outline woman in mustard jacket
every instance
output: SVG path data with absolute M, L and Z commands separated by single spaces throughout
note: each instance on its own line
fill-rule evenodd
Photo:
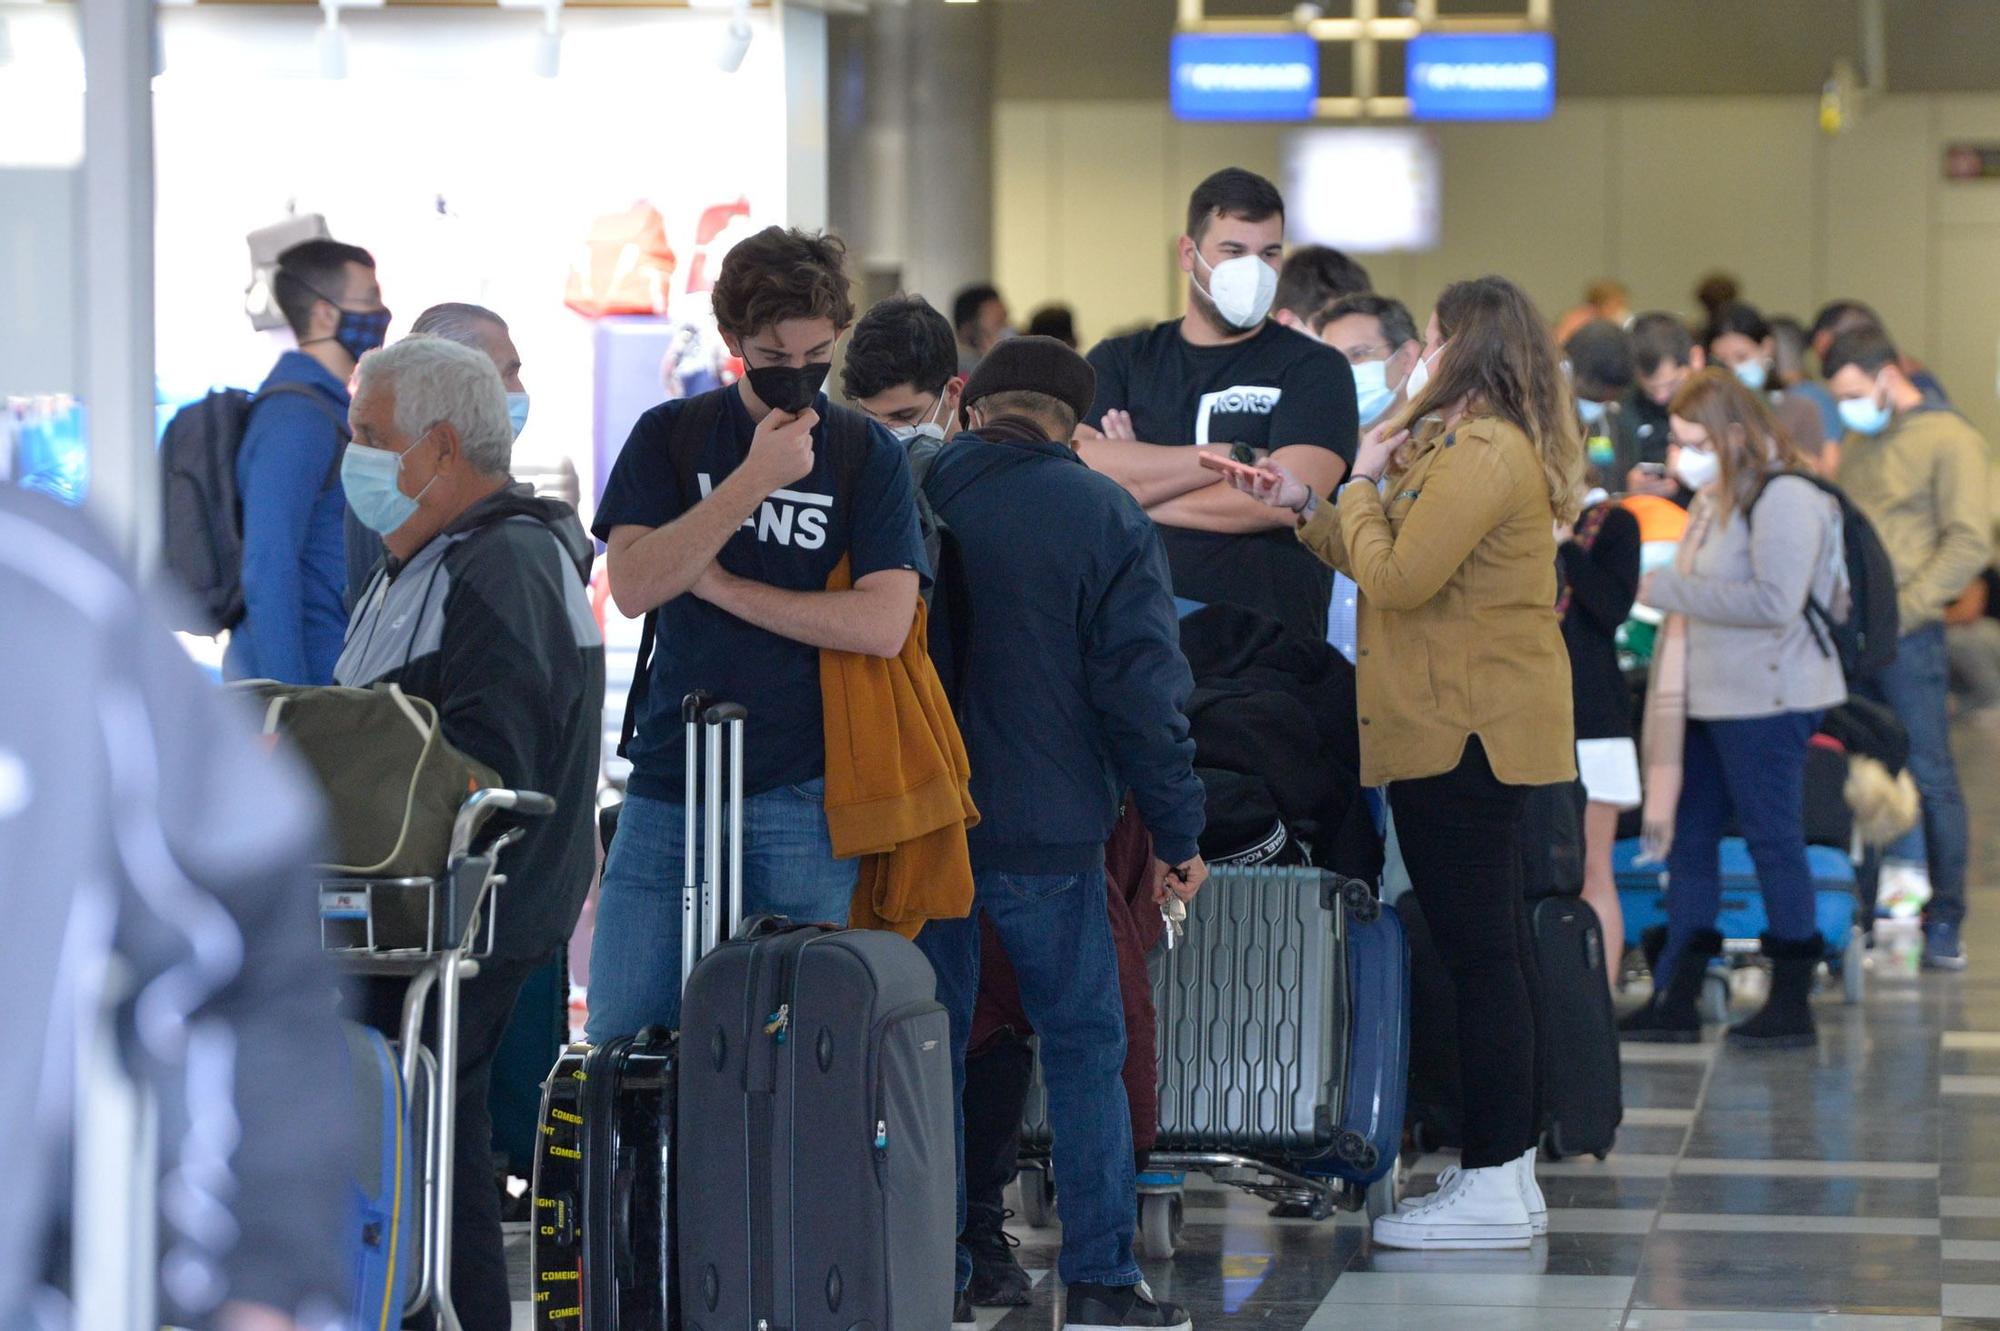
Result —
M 1403 410 L 1363 439 L 1350 478 L 1335 496 L 1319 497 L 1275 464 L 1229 475 L 1238 489 L 1299 514 L 1298 538 L 1360 587 L 1357 664 L 1364 783 L 1387 788 L 1411 882 L 1456 992 L 1465 1120 L 1461 1167 L 1444 1175 L 1437 1192 L 1375 1222 L 1374 1239 L 1385 1246 L 1425 1249 L 1523 1247 L 1546 1226 L 1546 1209 L 1534 1181 L 1534 1021 L 1521 953 L 1520 827 L 1527 787 L 1571 780 L 1576 775 L 1570 674 L 1557 613 L 1555 526 L 1574 521 L 1585 460 L 1571 396 L 1548 329 L 1521 290 L 1502 278 L 1455 283 L 1440 296 Z

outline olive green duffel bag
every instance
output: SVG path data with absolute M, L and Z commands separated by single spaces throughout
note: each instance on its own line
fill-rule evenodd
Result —
M 325 799 L 335 862 L 322 867 L 343 876 L 378 878 L 435 877 L 445 870 L 455 816 L 472 791 L 502 785 L 498 775 L 453 747 L 443 736 L 436 708 L 425 699 L 410 697 L 392 683 L 366 688 L 296 686 L 258 679 L 231 686 L 258 701 L 263 710 L 263 733 L 287 738 L 315 773 Z

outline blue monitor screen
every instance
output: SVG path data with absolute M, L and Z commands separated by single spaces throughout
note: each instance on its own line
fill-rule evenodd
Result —
M 1433 34 L 1416 37 L 1407 44 L 1406 87 L 1414 120 L 1535 120 L 1550 117 L 1555 105 L 1555 42 L 1551 33 L 1534 32 L 1502 34 Z
M 1319 44 L 1305 34 L 1181 34 L 1174 36 L 1171 52 L 1171 105 L 1176 118 L 1184 120 L 1239 121 L 1305 120 L 1313 117 L 1319 86 Z

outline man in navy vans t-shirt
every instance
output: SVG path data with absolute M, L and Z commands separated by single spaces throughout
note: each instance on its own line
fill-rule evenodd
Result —
M 645 703 L 628 752 L 635 766 L 603 877 L 591 966 L 589 1036 L 594 1043 L 653 1024 L 678 1025 L 683 891 L 685 764 L 681 698 L 696 688 L 747 707 L 744 833 L 744 911 L 844 923 L 856 878 L 855 862 L 834 860 L 824 810 L 824 741 L 819 668 L 821 648 L 894 657 L 909 635 L 925 565 L 904 450 L 880 427 L 855 419 L 843 436 L 864 441 L 860 447 L 830 448 L 824 419 L 832 411 L 821 391 L 837 340 L 854 318 L 838 239 L 772 227 L 735 245 L 725 259 L 712 295 L 719 331 L 747 374 L 734 386 L 656 407 L 641 417 L 609 476 L 593 530 L 606 544 L 611 596 L 629 616 L 658 610 L 657 640 Z M 851 558 L 852 590 L 825 590 L 842 556 Z M 673 455 L 691 423 L 693 457 Z

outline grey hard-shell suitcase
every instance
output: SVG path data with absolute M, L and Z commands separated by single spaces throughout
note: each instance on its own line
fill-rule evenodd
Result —
M 697 964 L 684 994 L 679 1099 L 678 1231 L 682 1326 L 689 1331 L 939 1331 L 951 1324 L 956 1228 L 956 1149 L 948 1018 L 935 996 L 935 973 L 915 945 L 896 935 L 758 917 L 737 928 Z M 720 850 L 712 797 L 708 844 L 712 867 Z M 741 722 L 729 727 L 740 753 Z M 741 805 L 740 783 L 732 792 L 732 812 Z M 728 853 L 740 865 L 740 841 Z
M 1407 954 L 1399 920 L 1360 882 L 1310 868 L 1234 868 L 1218 871 L 1189 908 L 1186 941 L 1164 959 L 1154 986 L 1160 1033 L 1160 1136 L 1156 1153 L 1222 1151 L 1290 1162 L 1304 1172 L 1371 1184 L 1393 1166 L 1401 1133 L 1408 1048 Z

